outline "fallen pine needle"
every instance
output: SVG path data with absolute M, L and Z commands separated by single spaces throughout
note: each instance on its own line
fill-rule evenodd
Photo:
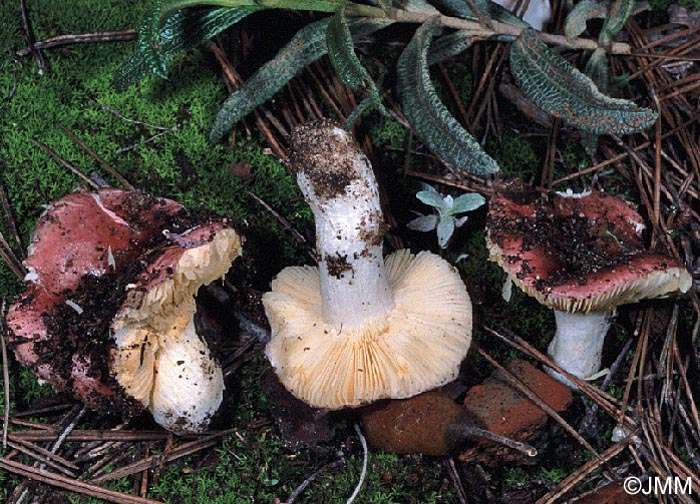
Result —
M 23 464 L 19 462 L 0 457 L 0 468 L 12 473 L 26 477 L 33 480 L 68 490 L 74 492 L 98 498 L 118 504 L 163 504 L 162 502 L 140 497 L 130 495 L 119 492 L 106 489 L 99 486 L 69 478 L 47 471 Z

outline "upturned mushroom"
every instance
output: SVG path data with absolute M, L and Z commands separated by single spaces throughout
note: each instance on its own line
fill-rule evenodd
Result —
M 600 370 L 603 344 L 617 306 L 688 291 L 693 279 L 683 265 L 677 260 L 645 250 L 641 233 L 644 228 L 642 217 L 623 200 L 599 191 L 580 193 L 539 192 L 518 182 L 504 183 L 490 201 L 486 239 L 491 259 L 500 265 L 518 287 L 555 312 L 556 332 L 548 348 L 548 353 L 556 364 L 576 377 L 586 379 Z M 570 381 L 550 369 L 550 374 L 571 387 Z
M 403 249 L 383 259 L 382 244 L 386 226 L 380 206 L 377 185 L 370 163 L 348 132 L 328 119 L 299 127 L 290 137 L 291 168 L 314 215 L 319 266 L 289 267 L 280 272 L 272 284 L 272 290 L 263 296 L 263 302 L 271 327 L 271 339 L 266 348 L 266 354 L 284 386 L 297 397 L 315 407 L 333 409 L 358 406 L 382 398 L 406 398 L 436 387 L 454 379 L 470 345 L 472 325 L 471 301 L 457 271 L 439 256 L 426 252 L 415 255 Z
M 222 370 L 203 339 L 196 332 L 194 320 L 196 309 L 195 297 L 199 288 L 224 277 L 234 260 L 241 252 L 240 238 L 232 227 L 219 223 L 198 226 L 177 236 L 177 242 L 165 248 L 162 252 L 130 286 L 127 296 L 112 321 L 111 330 L 116 347 L 111 368 L 114 376 L 127 393 L 148 408 L 157 422 L 168 430 L 185 433 L 203 431 L 222 403 L 224 386 Z
M 33 234 L 28 259 L 27 290 L 7 313 L 9 340 L 18 359 L 58 391 L 66 390 L 93 409 L 130 416 L 147 407 L 162 426 L 177 432 L 194 432 L 204 429 L 221 402 L 223 383 L 221 370 L 193 329 L 194 299 L 198 287 L 223 276 L 236 256 L 240 254 L 240 240 L 234 229 L 224 222 L 207 223 L 192 217 L 183 207 L 174 201 L 149 196 L 142 192 L 103 189 L 95 193 L 77 192 L 50 204 Z

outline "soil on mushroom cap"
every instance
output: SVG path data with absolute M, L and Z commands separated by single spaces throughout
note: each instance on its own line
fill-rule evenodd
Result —
M 91 363 L 86 370 L 86 376 L 97 380 L 111 389 L 120 392 L 105 397 L 95 390 L 89 399 L 92 406 L 99 410 L 112 412 L 130 416 L 138 413 L 144 408 L 141 404 L 128 396 L 109 371 L 110 357 L 114 344 L 109 332 L 111 322 L 125 296 L 126 275 L 119 277 L 112 273 L 99 276 L 85 274 L 75 292 L 66 292 L 65 297 L 80 308 L 82 313 L 67 304 L 58 304 L 52 313 L 44 313 L 42 316 L 51 337 L 46 340 L 37 342 L 34 347 L 39 357 L 38 366 L 45 362 L 51 365 L 52 369 L 67 382 L 69 390 L 73 385 L 72 373 L 74 366 L 73 355 L 85 356 Z
M 94 409 L 130 417 L 143 411 L 142 404 L 128 396 L 110 372 L 111 355 L 115 347 L 110 331 L 111 322 L 123 303 L 128 292 L 127 285 L 134 282 L 162 252 L 164 248 L 172 244 L 172 239 L 160 232 L 156 232 L 144 243 L 132 244 L 144 250 L 139 259 L 127 263 L 118 271 L 97 275 L 89 274 L 83 276 L 75 291 L 66 290 L 61 295 L 72 304 L 59 303 L 48 313 L 43 313 L 42 317 L 47 327 L 50 338 L 35 343 L 34 348 L 39 357 L 36 367 L 46 363 L 66 382 L 68 391 L 73 387 L 72 373 L 74 366 L 73 355 L 83 356 L 91 362 L 86 372 L 87 377 L 94 378 L 117 393 L 108 397 L 94 391 L 88 401 Z M 169 216 L 166 211 L 158 209 L 157 199 L 139 192 L 134 198 L 127 198 L 126 204 L 114 210 L 127 213 L 130 223 L 141 219 L 144 211 L 150 209 L 161 224 L 159 228 L 168 230 L 174 233 L 181 233 L 193 227 L 215 221 L 221 221 L 220 217 L 207 211 L 193 211 L 185 208 Z
M 536 288 L 541 289 L 564 284 L 574 280 L 581 285 L 586 285 L 588 275 L 603 269 L 614 268 L 628 262 L 630 257 L 644 254 L 642 239 L 630 239 L 630 232 L 625 232 L 626 239 L 620 239 L 614 223 L 605 222 L 601 219 L 589 218 L 590 212 L 584 208 L 585 198 L 566 198 L 567 211 L 563 213 L 558 207 L 564 198 L 556 193 L 542 193 L 521 184 L 510 184 L 505 190 L 499 191 L 501 195 L 518 205 L 531 205 L 533 217 L 514 217 L 507 211 L 494 211 L 490 213 L 488 225 L 491 240 L 501 248 L 515 237 L 521 240 L 523 252 L 540 249 L 547 258 L 547 262 L 553 266 L 548 276 L 537 281 Z M 510 264 L 522 261 L 519 278 L 526 277 L 531 267 L 518 255 L 509 255 L 504 259 Z M 634 226 L 629 223 L 623 223 L 627 226 Z M 498 205 L 498 201 L 491 204 Z

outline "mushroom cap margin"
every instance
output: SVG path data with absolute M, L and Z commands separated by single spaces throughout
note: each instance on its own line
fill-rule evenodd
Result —
M 486 235 L 486 244 L 489 251 L 489 259 L 499 264 L 517 286 L 544 305 L 555 310 L 571 313 L 587 313 L 591 311 L 610 311 L 623 304 L 635 303 L 645 299 L 664 297 L 677 292 L 684 293 L 692 286 L 692 277 L 680 262 L 672 258 L 647 252 L 641 252 L 629 257 L 628 261 L 587 274 L 585 282 L 581 282 L 575 277 L 571 277 L 567 282 L 556 285 L 542 286 L 537 284 L 553 275 L 557 267 L 542 246 L 524 247 L 524 233 L 515 234 L 505 237 L 502 228 L 495 231 L 500 239 L 493 237 L 493 225 L 488 225 Z M 558 215 L 571 215 L 579 211 L 571 207 L 577 200 L 589 200 L 584 215 L 593 222 L 613 222 L 615 235 L 628 242 L 641 244 L 642 217 L 620 198 L 593 190 L 584 196 L 573 198 L 556 193 L 554 197 L 560 206 L 557 210 Z M 528 203 L 518 203 L 500 195 L 495 195 L 490 202 L 489 221 L 495 215 L 499 219 L 515 222 L 535 218 L 535 209 Z
M 152 263 L 134 286 L 112 323 L 112 333 L 117 347 L 114 353 L 112 371 L 122 387 L 151 411 L 157 422 L 167 429 L 177 433 L 190 433 L 203 431 L 222 402 L 224 385 L 222 370 L 211 354 L 206 344 L 196 333 L 193 320 L 196 309 L 194 298 L 199 287 L 224 276 L 235 258 L 241 254 L 241 239 L 233 228 L 216 223 L 198 227 L 186 237 L 192 244 L 190 249 L 177 244 L 169 247 Z
M 386 257 L 386 277 L 393 294 L 393 305 L 386 317 L 369 321 L 364 325 L 353 330 L 338 328 L 322 322 L 319 269 L 310 267 L 290 267 L 283 270 L 272 283 L 272 291 L 263 295 L 263 303 L 272 331 L 272 337 L 266 348 L 266 354 L 281 381 L 292 394 L 314 407 L 332 409 L 360 406 L 383 398 L 407 398 L 447 383 L 455 378 L 471 343 L 472 315 L 471 302 L 465 286 L 455 268 L 435 254 L 424 252 L 414 255 L 404 249 Z

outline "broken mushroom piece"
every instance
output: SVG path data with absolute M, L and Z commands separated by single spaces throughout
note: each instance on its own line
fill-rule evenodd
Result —
M 183 209 L 179 203 L 165 198 L 156 198 L 140 191 L 127 191 L 111 188 L 104 188 L 94 193 L 81 190 L 63 197 L 49 204 L 33 232 L 25 264 L 28 271 L 25 281 L 40 285 L 51 294 L 60 296 L 63 291 L 75 289 L 84 275 L 100 276 L 113 269 L 122 269 L 141 253 L 146 240 L 164 225 L 168 217 Z
M 224 275 L 241 251 L 240 240 L 233 228 L 222 222 L 204 223 L 174 201 L 151 197 L 142 192 L 104 189 L 96 193 L 80 191 L 51 204 L 34 232 L 28 260 L 27 290 L 7 313 L 9 340 L 18 359 L 58 391 L 66 390 L 93 409 L 129 417 L 148 407 L 161 425 L 176 432 L 197 432 L 203 430 L 220 403 L 223 386 L 220 369 L 204 342 L 194 333 L 193 320 L 197 288 Z M 139 338 L 136 364 L 128 359 L 136 333 Z
M 604 339 L 617 306 L 688 290 L 693 278 L 677 260 L 645 251 L 641 235 L 644 226 L 641 216 L 621 199 L 598 191 L 580 193 L 539 192 L 516 181 L 503 184 L 490 201 L 486 238 L 491 260 L 497 262 L 520 289 L 555 311 L 556 333 L 548 348 L 549 355 L 561 368 L 582 379 L 592 376 L 600 369 Z M 550 370 L 550 375 L 571 387 L 569 380 Z
M 369 162 L 349 133 L 332 121 L 322 120 L 297 128 L 290 137 L 291 166 L 300 187 L 314 214 L 319 267 L 292 267 L 284 269 L 272 283 L 272 291 L 263 295 L 263 302 L 271 327 L 271 339 L 266 348 L 267 356 L 285 387 L 297 397 L 315 407 L 333 409 L 358 406 L 382 398 L 406 398 L 436 387 L 454 379 L 470 345 L 472 318 L 470 299 L 457 271 L 440 257 L 425 251 L 414 256 L 404 249 L 382 259 L 382 243 L 386 225 L 381 211 L 376 181 Z
M 178 235 L 176 243 L 164 249 L 129 288 L 128 296 L 113 319 L 111 330 L 116 344 L 112 372 L 127 393 L 148 408 L 160 425 L 174 432 L 190 433 L 203 431 L 222 402 L 224 386 L 222 369 L 211 354 L 205 341 L 199 337 L 195 329 L 194 318 L 196 310 L 195 297 L 200 287 L 224 277 L 232 262 L 241 252 L 240 238 L 232 228 L 219 223 L 198 226 L 186 234 Z
M 25 278 L 27 289 L 7 312 L 8 340 L 19 362 L 31 368 L 37 376 L 58 391 L 68 390 L 77 399 L 96 410 L 120 412 L 126 415 L 137 413 L 141 408 L 138 403 L 120 393 L 119 388 L 108 369 L 109 354 L 108 345 L 109 317 L 104 315 L 114 301 L 116 276 L 131 268 L 153 234 L 184 207 L 171 200 L 153 197 L 143 192 L 104 188 L 95 193 L 79 190 L 49 204 L 39 220 L 32 236 L 25 264 L 28 272 Z

